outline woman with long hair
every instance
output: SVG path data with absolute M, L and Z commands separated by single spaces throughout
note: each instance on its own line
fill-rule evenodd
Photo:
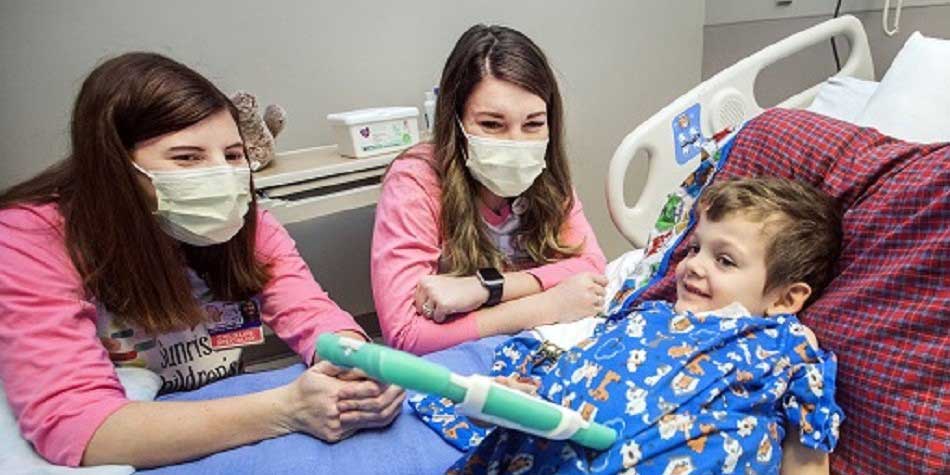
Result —
M 563 107 L 556 80 L 543 52 L 524 34 L 506 27 L 475 25 L 461 36 L 446 62 L 439 87 L 433 141 L 414 146 L 395 160 L 385 178 L 376 216 L 371 262 L 374 298 L 385 341 L 393 346 L 420 354 L 489 335 L 512 333 L 539 325 L 572 321 L 599 313 L 605 295 L 604 258 L 572 186 L 563 144 Z
M 386 426 L 398 415 L 404 392 L 313 359 L 317 334 L 330 331 L 366 340 L 358 324 L 319 288 L 283 226 L 256 207 L 248 163 L 233 104 L 216 86 L 186 66 L 154 53 L 128 53 L 102 63 L 84 80 L 72 114 L 70 155 L 43 173 L 0 194 L 0 380 L 25 438 L 49 461 L 63 465 L 126 464 L 143 467 L 175 463 L 297 430 L 328 441 L 336 441 L 361 429 Z M 261 339 L 260 321 L 268 324 L 311 368 L 287 386 L 248 395 L 198 402 L 129 402 L 115 372 L 118 365 L 153 370 L 161 380 L 161 392 L 190 390 L 241 371 L 241 345 Z

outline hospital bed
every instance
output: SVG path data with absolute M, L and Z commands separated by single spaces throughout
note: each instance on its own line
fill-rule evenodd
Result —
M 843 210 L 843 244 L 834 279 L 821 296 L 798 316 L 817 334 L 822 346 L 838 354 L 837 401 L 846 413 L 839 444 L 831 460 L 832 474 L 950 473 L 950 277 L 950 136 L 947 132 L 950 91 L 950 42 L 912 36 L 880 82 L 855 114 L 844 110 L 855 106 L 825 95 L 841 84 L 873 79 L 873 66 L 865 33 L 858 19 L 844 16 L 802 31 L 747 57 L 681 96 L 627 135 L 612 157 L 606 183 L 607 202 L 613 222 L 633 246 L 647 248 L 646 262 L 656 242 L 662 242 L 651 226 L 670 201 L 668 195 L 682 183 L 695 183 L 698 158 L 682 164 L 680 149 L 684 140 L 675 133 L 678 121 L 691 122 L 690 111 L 698 109 L 702 137 L 710 137 L 722 153 L 716 180 L 753 176 L 774 176 L 810 183 L 832 196 Z M 850 54 L 836 78 L 803 90 L 766 112 L 757 102 L 753 90 L 756 77 L 766 66 L 840 34 L 852 44 Z M 675 299 L 674 264 L 686 254 L 685 238 L 671 244 L 644 292 L 624 300 L 629 306 L 648 299 Z M 645 155 L 648 161 L 648 174 L 643 193 L 631 207 L 624 200 L 624 177 L 632 159 Z M 936 78 L 915 94 L 904 94 L 900 89 L 912 88 L 916 78 L 931 75 Z M 875 116 L 882 102 L 895 106 Z M 940 126 L 924 131 L 934 121 Z
M 675 138 L 671 132 L 671 123 L 684 112 L 698 103 L 701 109 L 701 134 L 711 136 L 723 129 L 734 128 L 764 112 L 755 99 L 753 88 L 756 76 L 766 66 L 837 35 L 844 35 L 851 45 L 850 54 L 838 75 L 873 80 L 873 66 L 866 36 L 860 22 L 852 17 L 844 17 L 823 23 L 778 42 L 739 62 L 689 91 L 646 121 L 624 138 L 611 161 L 607 175 L 607 201 L 611 216 L 623 235 L 637 248 L 644 248 L 653 222 L 660 211 L 668 193 L 695 169 L 697 160 L 679 163 L 673 151 Z M 406 406 L 401 417 L 387 430 L 364 432 L 337 444 L 326 444 L 310 437 L 298 434 L 265 441 L 213 455 L 192 462 L 140 472 L 155 474 L 218 473 L 321 473 L 400 474 L 439 473 L 461 455 L 416 418 Z M 284 369 L 239 376 L 220 381 L 195 391 L 161 396 L 162 400 L 195 400 L 247 393 L 273 387 L 290 381 L 304 369 L 301 364 Z M 425 357 L 463 374 L 490 371 L 492 348 L 504 338 L 494 337 L 457 346 Z M 643 152 L 648 157 L 648 175 L 643 192 L 631 207 L 623 201 L 624 175 L 631 161 Z M 800 108 L 808 106 L 819 90 L 815 85 L 783 102 L 781 107 Z M 937 400 L 935 417 L 947 416 L 941 400 Z M 836 469 L 842 473 L 856 473 L 840 465 Z M 858 434 L 852 431 L 845 438 Z

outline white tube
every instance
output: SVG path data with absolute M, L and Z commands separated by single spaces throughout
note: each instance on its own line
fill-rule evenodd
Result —
M 882 16 L 882 26 L 883 30 L 887 36 L 894 36 L 899 30 L 900 17 L 903 0 L 898 0 L 895 9 L 895 13 L 893 29 L 889 29 L 888 21 L 890 8 L 890 0 L 885 0 Z

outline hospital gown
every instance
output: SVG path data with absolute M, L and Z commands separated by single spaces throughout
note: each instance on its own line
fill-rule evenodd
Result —
M 810 344 L 804 327 L 793 314 L 766 318 L 750 316 L 737 304 L 712 314 L 677 313 L 666 302 L 647 302 L 624 318 L 612 318 L 598 328 L 593 336 L 560 356 L 555 364 L 534 365 L 532 358 L 538 342 L 523 338 L 509 340 L 496 354 L 500 357 L 495 363 L 496 374 L 529 371 L 539 380 L 542 397 L 581 412 L 584 416 L 616 429 L 620 437 L 607 451 L 597 452 L 566 441 L 553 441 L 502 428 L 492 431 L 479 445 L 456 463 L 447 473 L 609 473 L 681 475 L 715 473 L 779 473 L 786 423 L 799 432 L 795 434 L 805 446 L 830 453 L 836 443 L 843 413 L 834 400 L 836 356 Z

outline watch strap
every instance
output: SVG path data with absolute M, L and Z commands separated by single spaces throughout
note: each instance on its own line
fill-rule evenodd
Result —
M 484 285 L 489 292 L 489 296 L 483 306 L 489 307 L 494 306 L 500 303 L 502 298 L 503 290 L 503 284 L 499 284 L 495 285 Z
M 482 268 L 477 271 L 477 277 L 482 286 L 488 290 L 489 295 L 483 307 L 495 306 L 501 302 L 503 291 L 504 280 L 501 274 L 495 268 Z

